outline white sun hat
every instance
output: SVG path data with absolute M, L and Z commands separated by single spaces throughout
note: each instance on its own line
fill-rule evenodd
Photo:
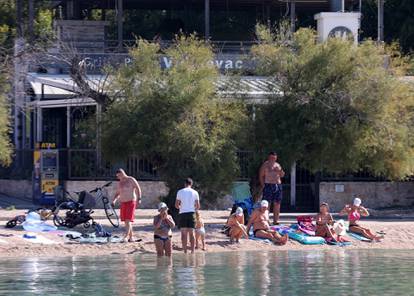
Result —
M 262 200 L 260 203 L 260 207 L 264 207 L 268 208 L 269 206 L 269 204 L 267 200 Z
M 356 206 L 360 206 L 362 202 L 360 198 L 355 198 L 353 202 L 353 205 Z
M 238 207 L 235 212 L 236 215 L 238 216 L 242 216 L 243 214 L 243 209 L 240 207 Z

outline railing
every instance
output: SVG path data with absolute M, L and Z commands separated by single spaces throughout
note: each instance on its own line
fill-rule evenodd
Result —
M 120 48 L 117 40 L 61 40 L 61 42 L 66 43 L 71 47 L 75 48 L 81 52 L 86 52 L 93 51 L 91 52 L 114 53 L 126 53 L 129 47 L 131 47 L 135 44 L 135 40 L 123 40 L 122 47 Z M 253 45 L 257 43 L 254 41 L 210 41 L 214 51 L 220 53 L 248 53 Z M 159 42 L 162 49 L 169 47 L 174 41 L 168 40 L 160 40 Z
M 96 149 L 59 149 L 60 180 L 107 180 L 115 178 L 115 173 L 118 168 L 124 168 L 128 174 L 133 176 L 141 180 L 160 180 L 156 168 L 150 160 L 134 155 L 129 156 L 124 160 L 117 162 L 106 160 L 98 153 Z M 0 166 L 0 179 L 10 179 L 31 180 L 33 169 L 33 149 L 15 150 L 12 166 L 4 167 Z M 384 177 L 376 177 L 366 171 L 341 174 L 337 174 L 321 172 L 318 179 L 321 181 L 345 181 L 364 182 L 389 181 Z M 255 153 L 251 151 L 245 151 L 241 150 L 237 152 L 239 168 L 238 180 L 249 180 L 255 172 L 251 166 L 255 158 Z M 289 174 L 286 175 L 285 182 L 289 184 Z M 302 182 L 300 173 L 297 177 L 297 182 Z M 414 181 L 414 176 L 405 180 L 406 181 Z

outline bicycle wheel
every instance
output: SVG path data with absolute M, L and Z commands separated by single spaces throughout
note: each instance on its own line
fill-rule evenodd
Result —
M 119 226 L 119 219 L 117 214 L 115 210 L 112 206 L 107 198 L 103 198 L 103 201 L 105 213 L 110 223 L 116 228 L 120 227 Z
M 65 220 L 57 214 L 54 214 L 53 221 L 53 222 L 56 227 L 65 226 L 66 226 Z

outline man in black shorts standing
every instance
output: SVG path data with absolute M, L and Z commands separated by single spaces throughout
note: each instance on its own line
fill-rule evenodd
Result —
M 193 181 L 190 177 L 185 180 L 185 187 L 177 192 L 175 207 L 179 209 L 178 226 L 180 228 L 181 234 L 182 245 L 184 253 L 187 253 L 187 242 L 189 237 L 191 249 L 191 253 L 194 253 L 195 249 L 195 235 L 194 231 L 195 227 L 195 212 L 200 209 L 199 195 L 198 192 L 192 189 Z

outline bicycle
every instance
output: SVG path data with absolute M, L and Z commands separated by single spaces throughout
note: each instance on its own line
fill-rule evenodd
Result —
M 117 214 L 110 202 L 107 194 L 105 188 L 110 186 L 113 182 L 109 182 L 88 192 L 86 191 L 74 192 L 78 197 L 78 202 L 73 198 L 70 193 L 60 188 L 60 192 L 56 194 L 57 198 L 55 207 L 52 211 L 53 215 L 53 221 L 56 226 L 62 226 L 72 228 L 82 223 L 86 229 L 97 224 L 91 216 L 93 212 L 92 208 L 95 206 L 96 199 L 100 199 L 104 207 L 105 213 L 108 220 L 115 228 L 119 228 L 119 219 Z M 59 216 L 60 209 L 68 209 L 64 217 Z M 95 196 L 91 195 L 95 193 Z
M 104 192 L 104 188 L 109 187 L 112 183 L 113 182 L 108 182 L 108 183 L 102 186 L 103 187 L 98 187 L 91 191 L 89 192 L 92 193 L 96 193 L 96 197 L 102 200 L 106 216 L 109 221 L 115 228 L 119 228 L 119 218 L 116 212 L 108 198 L 107 193 Z

